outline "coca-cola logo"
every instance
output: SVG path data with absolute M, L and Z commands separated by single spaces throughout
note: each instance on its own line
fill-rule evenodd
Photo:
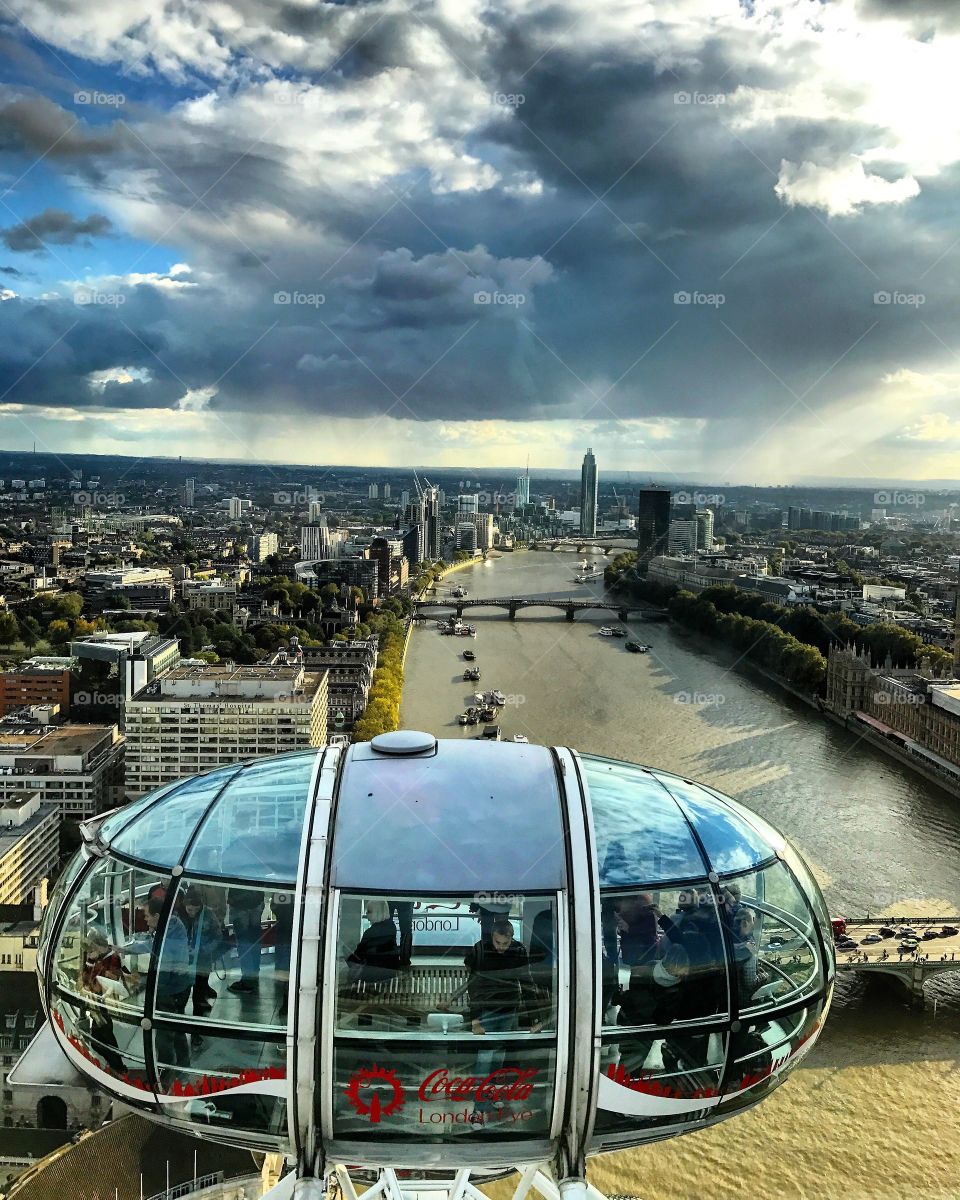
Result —
M 447 1068 L 436 1069 L 424 1079 L 419 1088 L 419 1099 L 426 1102 L 442 1099 L 458 1102 L 472 1100 L 476 1103 L 517 1101 L 526 1099 L 531 1095 L 537 1070 L 504 1067 L 486 1076 L 451 1076 Z

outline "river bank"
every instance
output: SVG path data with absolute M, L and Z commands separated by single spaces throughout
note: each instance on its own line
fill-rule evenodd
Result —
M 802 700 L 751 671 L 739 671 L 670 627 L 635 619 L 626 623 L 636 638 L 654 644 L 649 655 L 629 655 L 617 641 L 596 635 L 607 614 L 578 616 L 574 623 L 545 610 L 519 613 L 514 622 L 495 612 L 478 614 L 475 649 L 485 683 L 514 697 L 503 718 L 505 736 L 524 731 L 532 740 L 655 765 L 706 782 L 755 809 L 791 837 L 811 864 L 832 911 L 854 914 L 912 911 L 932 914 L 960 910 L 960 815 L 953 797 L 831 720 L 825 722 Z M 592 1162 L 590 1178 L 607 1193 L 626 1193 L 647 1200 L 739 1200 L 745 1191 L 768 1200 L 956 1200 L 960 1163 L 960 980 L 929 983 L 927 1009 L 915 1014 L 892 987 L 844 975 L 821 1040 L 788 1082 L 757 1109 L 705 1131 Z M 440 637 L 430 625 L 413 630 L 403 700 L 403 724 L 445 737 L 469 736 L 454 720 L 465 699 L 459 639 Z M 533 551 L 470 567 L 458 576 L 475 596 L 570 594 L 571 555 Z M 509 1191 L 499 1184 L 490 1190 L 501 1200 Z

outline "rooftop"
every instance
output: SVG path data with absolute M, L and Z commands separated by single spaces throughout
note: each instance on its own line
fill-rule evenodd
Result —
M 45 726 L 0 731 L 0 753 L 10 753 L 19 752 L 26 755 L 47 757 L 57 755 L 82 755 L 93 751 L 116 727 L 112 725 L 96 725 L 70 724 L 52 728 Z

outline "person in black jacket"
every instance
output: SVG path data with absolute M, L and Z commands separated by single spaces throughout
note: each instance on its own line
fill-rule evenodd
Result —
M 542 1028 L 527 950 L 522 943 L 514 939 L 514 926 L 507 918 L 499 917 L 494 923 L 489 937 L 479 940 L 464 957 L 469 976 L 461 991 L 467 991 L 472 1032 L 478 1036 L 516 1031 L 522 1019 L 530 1033 L 539 1033 Z M 502 1066 L 506 1055 L 506 1043 L 496 1042 L 479 1050 L 473 1072 L 480 1079 L 485 1079 Z M 493 1101 L 480 1100 L 474 1106 L 473 1119 L 482 1124 L 485 1114 L 494 1111 Z
M 347 958 L 347 962 L 353 965 L 355 969 L 352 973 L 355 979 L 368 983 L 379 983 L 390 979 L 403 966 L 397 940 L 397 928 L 390 911 L 388 901 L 376 899 L 367 901 L 365 913 L 369 926 L 363 934 L 356 948 Z

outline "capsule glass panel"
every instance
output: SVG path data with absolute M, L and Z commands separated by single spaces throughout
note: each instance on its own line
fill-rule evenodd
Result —
M 543 1138 L 550 1128 L 555 1081 L 558 975 L 556 896 L 478 892 L 475 898 L 341 895 L 337 943 L 337 982 L 333 1132 L 335 1138 L 373 1137 L 379 1140 L 445 1141 L 466 1134 L 468 1139 Z
M 701 855 L 682 811 L 666 789 L 651 772 L 630 764 L 584 755 L 581 759 L 592 808 L 601 888 L 619 887 L 704 877 L 709 869 Z
M 656 773 L 656 777 L 683 806 L 704 848 L 713 870 L 721 874 L 744 870 L 758 865 L 774 855 L 773 847 L 730 805 L 702 786 L 665 773 Z
M 186 869 L 191 872 L 230 876 L 238 879 L 295 882 L 297 875 L 303 821 L 309 797 L 309 786 L 318 754 L 313 751 L 247 766 L 226 788 L 202 826 L 186 860 Z
M 720 1102 L 720 1085 L 726 1057 L 727 1032 L 719 1027 L 702 1031 L 655 1029 L 643 1033 L 605 1034 L 602 1042 L 595 1138 L 602 1139 L 605 1135 L 634 1134 L 671 1125 L 697 1123 L 709 1118 Z
M 276 1138 L 278 1142 L 286 1139 L 286 1049 L 282 1039 L 226 1037 L 189 1031 L 179 1024 L 170 1024 L 160 1018 L 152 1031 L 159 1098 L 167 1115 L 173 1120 L 212 1130 L 220 1129 L 225 1133 L 247 1133 Z
M 138 818 L 126 824 L 110 841 L 111 848 L 136 860 L 169 868 L 180 863 L 188 841 L 220 791 L 236 773 L 237 767 L 188 780 L 165 795 L 160 803 L 147 809 Z

